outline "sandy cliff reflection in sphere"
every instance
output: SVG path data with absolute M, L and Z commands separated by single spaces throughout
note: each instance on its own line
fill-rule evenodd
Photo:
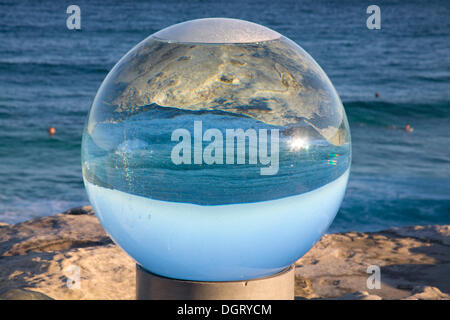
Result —
M 271 37 L 265 41 L 234 43 L 233 39 L 217 43 L 175 40 L 164 36 L 171 33 L 159 32 L 140 43 L 122 58 L 107 76 L 95 98 L 83 136 L 82 159 L 84 180 L 89 197 L 102 224 L 115 241 L 146 269 L 157 274 L 178 279 L 226 281 L 256 278 L 278 272 L 303 255 L 320 238 L 334 218 L 344 195 L 350 167 L 351 147 L 349 130 L 344 109 L 329 79 L 313 59 L 292 41 L 264 27 L 248 23 L 248 30 L 269 30 Z M 229 19 L 203 19 L 202 23 L 225 25 L 237 21 Z M 189 27 L 196 28 L 196 21 L 191 21 Z

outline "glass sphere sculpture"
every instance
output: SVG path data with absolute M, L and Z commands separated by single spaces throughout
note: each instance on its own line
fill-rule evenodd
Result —
M 100 87 L 91 108 L 83 136 L 82 151 L 83 177 L 90 201 L 101 223 L 113 240 L 145 269 L 155 274 L 171 278 L 204 281 L 231 281 L 257 278 L 277 273 L 294 262 L 308 251 L 328 228 L 338 211 L 346 189 L 351 159 L 351 146 L 349 128 L 343 106 L 332 84 L 320 66 L 297 44 L 274 31 L 253 23 L 235 19 L 215 18 L 189 21 L 169 27 L 150 36 L 132 49 L 111 70 Z

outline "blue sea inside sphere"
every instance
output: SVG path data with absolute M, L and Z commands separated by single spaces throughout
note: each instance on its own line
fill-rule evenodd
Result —
M 279 272 L 304 255 L 326 231 L 336 215 L 345 193 L 351 162 L 351 144 L 349 128 L 343 106 L 332 84 L 320 66 L 298 45 L 274 31 L 246 21 L 219 18 L 195 20 L 169 27 L 145 39 L 125 55 L 107 75 L 94 100 L 83 135 L 82 152 L 83 177 L 89 198 L 100 221 L 115 242 L 148 271 L 169 278 L 205 281 L 230 281 L 258 278 Z

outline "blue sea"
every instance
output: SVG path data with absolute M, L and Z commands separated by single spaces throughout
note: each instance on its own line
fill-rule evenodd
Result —
M 0 221 L 11 223 L 56 213 L 88 202 L 82 179 L 80 158 L 81 138 L 88 110 L 102 81 L 108 72 L 125 53 L 149 35 L 169 25 L 191 19 L 209 17 L 229 17 L 247 20 L 267 26 L 297 42 L 320 64 L 335 86 L 345 106 L 352 134 L 353 158 L 348 188 L 341 208 L 329 232 L 352 230 L 366 231 L 411 224 L 450 224 L 450 75 L 450 3 L 446 1 L 376 1 L 381 10 L 381 30 L 369 30 L 366 25 L 368 1 L 230 1 L 79 1 L 75 3 L 60 1 L 8 1 L 0 0 Z M 81 31 L 67 30 L 67 6 L 77 4 L 81 9 Z M 51 138 L 47 132 L 49 126 L 55 127 L 57 133 Z M 414 132 L 407 132 L 403 129 L 409 123 Z

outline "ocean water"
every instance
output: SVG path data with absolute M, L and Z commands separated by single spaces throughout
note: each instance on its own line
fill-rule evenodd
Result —
M 353 159 L 348 188 L 339 213 L 330 228 L 331 232 L 349 230 L 376 230 L 396 225 L 450 223 L 450 156 L 449 152 L 450 90 L 450 6 L 447 1 L 381 1 L 382 30 L 368 30 L 365 25 L 367 4 L 356 1 L 283 2 L 263 1 L 231 1 L 224 2 L 200 1 L 101 2 L 97 1 L 78 1 L 82 16 L 82 31 L 70 31 L 65 26 L 67 4 L 48 1 L 1 1 L 0 9 L 0 221 L 12 223 L 55 213 L 88 202 L 81 175 L 80 152 L 83 127 L 95 94 L 106 74 L 127 51 L 149 35 L 171 24 L 195 18 L 223 16 L 248 20 L 270 27 L 301 45 L 323 68 L 335 86 L 345 106 L 352 134 Z M 46 133 L 49 126 L 57 128 L 53 138 Z M 402 129 L 408 123 L 415 129 L 411 134 Z
M 85 130 L 83 156 L 84 175 L 87 181 L 95 185 L 153 199 L 210 206 L 272 200 L 305 193 L 327 184 L 339 178 L 349 169 L 351 154 L 349 141 L 337 147 L 323 138 L 310 139 L 308 149 L 292 150 L 292 138 L 276 127 L 278 144 L 276 152 L 271 142 L 274 134 L 267 124 L 250 118 L 225 113 L 189 112 L 170 108 L 152 107 L 149 111 L 135 114 L 122 121 L 97 123 L 90 134 Z M 238 152 L 237 139 L 233 140 L 233 160 L 231 164 L 227 162 L 228 153 L 226 132 L 227 128 L 241 128 L 254 130 L 257 144 L 253 146 L 246 137 L 242 154 L 245 164 L 237 163 Z M 198 143 L 194 141 L 196 130 L 202 136 L 210 129 L 219 130 L 222 134 L 222 163 L 206 164 L 204 156 L 211 142 L 205 141 Z M 182 128 L 190 133 L 191 139 L 187 141 L 191 149 L 188 163 L 173 164 L 172 151 L 180 142 L 171 140 L 171 136 L 176 128 Z M 267 164 L 261 163 L 260 149 L 267 148 Z M 249 164 L 250 153 L 256 154 L 256 164 Z M 201 145 L 200 151 L 195 151 L 195 144 Z M 201 159 L 201 164 L 194 163 L 196 157 Z M 267 136 L 261 135 L 260 130 L 264 131 Z

